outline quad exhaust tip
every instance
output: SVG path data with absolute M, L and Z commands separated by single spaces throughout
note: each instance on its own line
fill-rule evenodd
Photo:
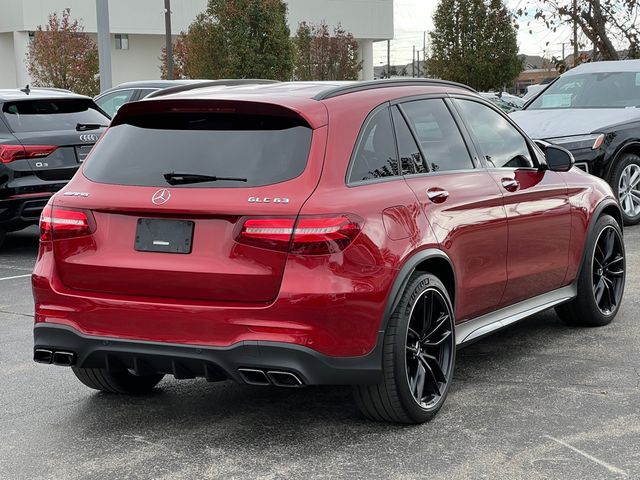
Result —
M 74 352 L 60 351 L 55 351 L 48 349 L 38 348 L 34 350 L 34 361 L 38 363 L 48 364 L 52 364 L 60 366 L 71 366 L 75 364 L 76 357 Z
M 265 372 L 265 371 L 257 369 L 243 368 L 239 368 L 238 371 L 244 382 L 250 385 L 265 386 L 271 385 L 290 388 L 295 387 L 300 387 L 304 385 L 301 379 L 295 374 L 290 372 L 270 370 Z
M 270 383 L 264 371 L 255 369 L 243 368 L 239 368 L 238 370 L 244 382 L 250 385 L 254 385 L 263 386 L 269 385 Z
M 75 354 L 72 352 L 61 351 L 57 351 L 53 353 L 52 362 L 54 365 L 63 366 L 72 366 L 75 362 Z
M 279 387 L 299 387 L 303 385 L 303 382 L 294 374 L 290 372 L 282 371 L 268 371 L 267 375 L 272 384 Z
M 34 361 L 38 363 L 49 364 L 52 362 L 53 352 L 52 350 L 44 349 L 35 349 L 34 354 Z

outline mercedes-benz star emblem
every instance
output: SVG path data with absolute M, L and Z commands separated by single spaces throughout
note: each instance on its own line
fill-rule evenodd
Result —
M 163 189 L 156 191 L 152 197 L 152 200 L 153 204 L 157 205 L 161 205 L 165 203 L 170 199 L 171 195 L 170 191 L 166 189 Z

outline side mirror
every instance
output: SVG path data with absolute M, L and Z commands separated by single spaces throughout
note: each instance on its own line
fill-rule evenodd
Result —
M 564 148 L 554 145 L 549 144 L 545 146 L 544 151 L 548 168 L 552 171 L 565 172 L 569 171 L 574 165 L 575 161 L 572 153 Z

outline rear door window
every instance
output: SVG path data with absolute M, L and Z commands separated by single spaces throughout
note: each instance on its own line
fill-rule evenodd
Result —
M 5 103 L 2 108 L 4 117 L 12 131 L 21 132 L 76 130 L 77 124 L 94 124 L 106 126 L 109 124 L 109 119 L 96 109 L 92 99 L 59 99 L 47 100 L 39 99 L 37 100 L 24 100 Z
M 428 99 L 426 100 L 414 101 L 406 103 L 401 106 L 415 132 L 430 169 L 435 172 L 470 169 L 474 168 L 472 160 L 461 133 L 447 106 L 442 99 Z
M 368 181 L 400 175 L 398 165 L 396 148 L 389 108 L 385 107 L 375 112 L 366 122 L 363 130 L 360 136 L 357 149 L 352 161 L 348 179 L 349 183 Z
M 186 188 L 254 187 L 279 183 L 298 177 L 306 168 L 312 137 L 312 130 L 302 119 L 282 116 L 204 113 L 171 113 L 163 114 L 143 115 L 126 119 L 127 123 L 111 127 L 94 149 L 84 168 L 84 175 L 95 182 L 124 185 L 149 186 L 169 186 L 165 175 L 174 173 L 232 178 L 241 180 L 206 181 L 180 186 Z
M 392 112 L 397 141 L 399 157 L 403 175 L 420 174 L 427 172 L 426 166 L 416 142 L 405 120 L 397 107 L 393 107 Z

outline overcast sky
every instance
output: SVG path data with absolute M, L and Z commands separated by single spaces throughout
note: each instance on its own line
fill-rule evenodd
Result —
M 413 44 L 418 50 L 423 48 L 423 32 L 433 29 L 432 16 L 438 1 L 434 0 L 394 0 L 394 10 L 395 38 L 391 43 L 391 50 L 392 64 L 405 64 L 411 62 Z M 533 55 L 560 56 L 562 51 L 562 41 L 569 42 L 571 32 L 567 29 L 554 33 L 546 31 L 544 27 L 537 22 L 527 27 L 527 21 L 524 19 L 519 21 L 520 25 L 518 43 L 521 53 Z M 378 66 L 387 63 L 386 41 L 374 44 L 374 65 Z M 527 0 L 507 0 L 507 7 L 513 10 L 526 5 Z M 570 54 L 570 45 L 566 43 L 566 53 Z M 530 28 L 534 31 L 533 35 L 528 33 Z M 427 43 L 429 38 L 427 32 Z

